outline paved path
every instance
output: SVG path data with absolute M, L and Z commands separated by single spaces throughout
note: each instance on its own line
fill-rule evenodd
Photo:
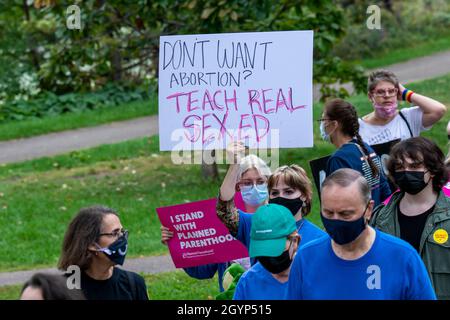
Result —
M 49 156 L 110 143 L 116 143 L 131 139 L 154 135 L 158 133 L 158 120 L 156 116 L 151 116 L 132 120 L 113 123 L 96 127 L 79 129 L 39 136 L 31 138 L 0 142 L 0 163 L 17 162 L 45 156 Z M 432 55 L 385 67 L 396 73 L 402 83 L 407 83 L 436 77 L 450 73 L 450 50 Z M 156 273 L 175 270 L 174 266 L 169 256 L 160 256 L 137 259 L 128 259 L 124 267 L 137 272 L 150 273 Z M 34 273 L 39 271 L 58 272 L 54 269 L 0 273 L 0 286 L 23 283 Z M 314 94 L 315 101 L 319 98 L 319 87 L 314 87 Z M 346 86 L 350 91 L 352 87 Z
M 163 272 L 167 272 L 175 270 L 175 267 L 170 256 L 166 255 L 162 256 L 158 256 L 142 258 L 130 259 L 126 259 L 123 267 L 124 269 L 136 272 L 141 272 L 147 274 L 154 274 Z M 47 269 L 43 269 L 22 271 L 11 272 L 5 273 L 0 273 L 0 287 L 4 286 L 22 284 L 31 278 L 32 275 L 38 272 L 50 273 L 54 274 L 61 273 L 55 268 L 51 268 Z
M 105 144 L 116 143 L 137 138 L 154 135 L 158 133 L 158 120 L 156 116 L 151 116 L 125 121 L 115 122 L 95 127 L 85 128 L 60 132 L 37 136 L 31 138 L 11 140 L 10 141 L 0 142 L 0 163 L 7 163 L 18 162 L 48 156 L 66 153 L 71 151 L 89 148 Z

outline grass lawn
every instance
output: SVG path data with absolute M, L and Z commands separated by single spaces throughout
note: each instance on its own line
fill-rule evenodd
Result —
M 355 61 L 360 64 L 365 68 L 370 69 L 387 66 L 393 64 L 433 54 L 440 51 L 450 50 L 450 33 L 439 36 L 441 37 L 424 42 L 415 43 L 415 45 L 400 48 L 396 49 L 392 49 L 385 53 L 379 56 L 372 58 L 365 59 L 361 61 Z
M 42 134 L 67 130 L 85 127 L 95 126 L 115 121 L 119 121 L 157 114 L 158 110 L 156 96 L 149 100 L 132 102 L 122 105 L 111 107 L 106 107 L 90 111 L 85 111 L 78 113 L 69 113 L 52 117 L 34 119 L 19 121 L 15 121 L 0 123 L 0 141 L 18 138 L 23 138 Z
M 103 204 L 117 209 L 121 215 L 122 222 L 130 231 L 130 257 L 156 255 L 168 253 L 166 247 L 160 244 L 159 221 L 155 212 L 156 207 L 215 197 L 221 181 L 206 181 L 202 178 L 199 165 L 188 165 L 182 166 L 172 164 L 169 153 L 158 151 L 158 136 L 112 145 L 108 145 L 55 157 L 0 166 L 0 249 L 0 271 L 4 271 L 42 267 L 55 266 L 59 256 L 63 235 L 70 220 L 81 207 L 97 204 Z M 280 165 L 296 163 L 303 167 L 310 173 L 308 161 L 332 153 L 335 148 L 330 144 L 323 142 L 320 138 L 318 124 L 314 124 L 315 148 L 280 150 Z M 450 85 L 450 75 L 445 77 L 411 85 L 410 88 L 418 92 L 422 92 L 444 102 L 450 102 L 450 93 L 446 90 Z M 433 138 L 445 151 L 447 140 L 446 125 L 450 118 L 448 113 L 444 119 L 423 135 Z M 359 95 L 350 99 L 357 107 L 361 116 L 372 109 L 365 96 Z M 318 197 L 314 197 L 312 212 L 308 219 L 320 226 Z M 316 104 L 314 112 L 314 119 L 320 118 L 322 106 Z M 221 164 L 220 171 L 221 179 L 225 175 L 226 167 Z
M 202 280 L 199 284 L 199 281 L 190 277 L 182 271 L 173 271 L 175 272 L 170 272 L 153 275 L 144 275 L 147 286 L 148 293 L 150 300 L 213 300 L 219 291 L 217 279 L 217 276 L 211 279 Z M 16 300 L 19 298 L 22 285 L 10 286 L 0 287 L 0 300 Z

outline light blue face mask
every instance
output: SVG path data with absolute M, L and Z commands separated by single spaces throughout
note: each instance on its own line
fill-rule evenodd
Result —
M 327 142 L 330 142 L 330 135 L 326 133 L 325 128 L 324 122 L 322 120 L 320 123 L 320 133 L 323 140 Z
M 243 200 L 246 204 L 253 206 L 256 206 L 261 204 L 267 199 L 268 195 L 268 193 L 267 184 L 259 185 L 258 187 L 255 183 L 253 186 L 242 186 L 241 188 L 241 192 Z

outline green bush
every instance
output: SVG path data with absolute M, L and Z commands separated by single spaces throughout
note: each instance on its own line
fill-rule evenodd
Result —
M 125 86 L 116 85 L 111 83 L 104 86 L 103 90 L 89 93 L 72 93 L 61 95 L 56 95 L 51 92 L 40 93 L 38 97 L 31 100 L 26 100 L 22 99 L 9 102 L 0 107 L 0 121 L 22 120 L 30 118 L 40 118 L 72 112 L 82 112 L 86 110 L 91 110 L 118 105 L 130 102 L 149 99 L 150 97 L 150 91 L 142 88 L 137 88 L 131 89 Z
M 450 36 L 450 4 L 440 0 L 431 3 L 421 0 L 410 0 L 408 4 L 397 1 L 393 1 L 393 12 L 391 12 L 378 3 L 381 10 L 381 29 L 369 30 L 366 25 L 366 20 L 369 16 L 366 13 L 367 4 L 360 2 L 346 6 L 345 11 L 348 24 L 345 36 L 339 44 L 334 47 L 333 52 L 338 56 L 345 60 L 361 60 L 371 58 L 385 54 L 393 49 L 400 48 L 413 47 L 419 43 Z

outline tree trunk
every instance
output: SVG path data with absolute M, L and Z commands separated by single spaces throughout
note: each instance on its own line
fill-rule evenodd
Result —
M 34 42 L 33 38 L 29 35 L 27 35 L 27 44 L 30 51 L 30 54 L 33 66 L 35 67 L 36 71 L 39 71 L 40 69 L 39 54 L 35 45 Z M 22 5 L 24 12 L 26 21 L 30 21 L 31 20 L 30 15 L 29 8 L 27 4 L 27 0 L 23 0 L 23 7 Z
M 114 48 L 111 53 L 111 57 L 112 73 L 111 77 L 114 82 L 120 81 L 122 78 L 122 60 L 120 51 L 116 48 Z
M 215 150 L 205 150 L 203 151 L 202 164 L 202 174 L 203 178 L 208 179 L 217 180 L 218 178 L 218 172 L 217 163 L 214 161 L 211 165 L 209 160 L 207 164 L 204 160 L 206 158 L 214 158 L 215 160 Z

